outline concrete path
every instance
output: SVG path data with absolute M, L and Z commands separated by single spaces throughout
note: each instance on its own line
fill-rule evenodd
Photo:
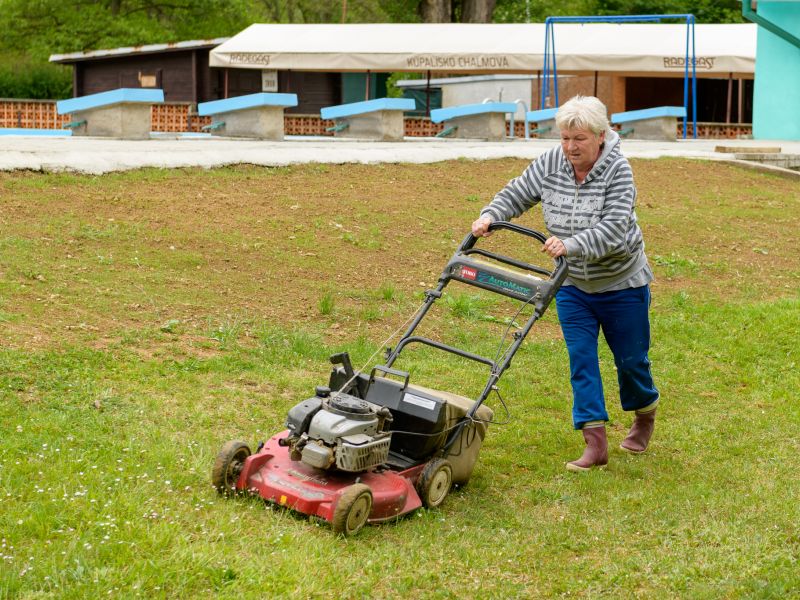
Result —
M 267 166 L 279 166 L 301 163 L 427 163 L 461 158 L 478 160 L 510 157 L 533 159 L 554 145 L 554 140 L 531 140 L 519 139 L 496 142 L 426 138 L 408 138 L 402 142 L 375 142 L 315 137 L 290 137 L 281 142 L 257 141 L 205 137 L 182 138 L 162 136 L 158 139 L 132 141 L 79 137 L 51 138 L 47 137 L 3 136 L 0 140 L 0 170 L 69 171 L 96 174 L 147 167 L 167 168 L 198 167 L 209 168 L 243 163 Z M 632 158 L 684 157 L 714 160 L 730 160 L 735 158 L 734 153 L 715 153 L 715 147 L 754 148 L 779 145 L 784 153 L 800 154 L 800 142 L 741 140 L 682 140 L 674 142 L 623 140 L 622 147 L 625 155 Z

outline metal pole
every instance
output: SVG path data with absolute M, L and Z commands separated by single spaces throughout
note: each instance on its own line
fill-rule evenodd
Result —
M 726 125 L 731 123 L 732 97 L 733 77 L 733 73 L 729 73 L 729 76 L 727 90 L 726 115 Z
M 426 95 L 426 116 L 430 118 L 430 86 L 431 72 L 429 69 L 427 72 Z
M 692 43 L 692 103 L 693 125 L 693 138 L 697 139 L 698 135 L 697 126 L 697 89 L 696 66 L 696 55 L 695 32 L 695 20 L 694 15 L 689 15 L 688 19 L 691 23 Z
M 743 101 L 744 87 L 744 79 L 739 78 L 738 83 L 737 120 L 738 123 L 744 123 Z
M 559 106 L 558 88 L 557 69 L 557 63 L 555 47 L 554 34 L 554 28 L 550 37 L 552 49 L 553 71 L 553 83 L 555 107 Z
M 545 41 L 544 54 L 543 75 L 544 79 L 541 88 L 540 105 L 540 109 L 545 107 L 545 99 L 549 92 L 549 39 L 551 23 L 550 17 L 547 17 L 545 23 Z
M 684 94 L 683 96 L 685 112 L 683 119 L 683 136 L 684 140 L 687 136 L 688 101 L 688 84 L 689 44 L 690 36 L 689 23 L 687 18 L 686 42 L 685 47 L 684 81 Z

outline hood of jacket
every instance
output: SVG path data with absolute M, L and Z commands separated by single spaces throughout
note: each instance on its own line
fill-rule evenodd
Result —
M 605 139 L 599 155 L 592 168 L 587 175 L 583 183 L 587 182 L 601 174 L 620 152 L 620 137 L 613 129 L 607 128 L 605 135 Z M 564 168 L 574 176 L 574 171 L 570 162 L 559 146 Z

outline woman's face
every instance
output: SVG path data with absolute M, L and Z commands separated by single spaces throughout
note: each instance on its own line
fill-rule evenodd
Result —
M 572 129 L 561 129 L 561 143 L 563 151 L 565 155 L 575 168 L 581 171 L 588 171 L 594 164 L 600 154 L 600 147 L 604 140 L 604 131 L 597 135 L 587 129 L 572 128 Z

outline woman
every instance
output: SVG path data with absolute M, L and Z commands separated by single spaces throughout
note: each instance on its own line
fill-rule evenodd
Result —
M 472 226 L 473 235 L 486 236 L 491 222 L 517 217 L 541 200 L 546 227 L 551 235 L 541 249 L 551 257 L 565 256 L 569 267 L 568 277 L 556 295 L 557 312 L 569 354 L 573 400 L 573 426 L 582 431 L 586 446 L 582 457 L 565 465 L 569 471 L 587 471 L 593 467 L 606 465 L 608 460 L 606 429 L 608 419 L 598 361 L 598 337 L 601 329 L 615 358 L 622 408 L 635 413 L 632 427 L 620 448 L 633 453 L 644 453 L 651 438 L 659 395 L 652 378 L 648 355 L 650 340 L 648 312 L 650 300 L 649 283 L 654 279 L 644 252 L 644 242 L 634 211 L 636 192 L 629 163 L 620 153 L 619 136 L 609 128 L 606 108 L 598 98 L 576 96 L 560 107 L 554 120 L 561 133 L 561 145 L 540 156 L 518 177 L 510 181 L 483 210 Z

